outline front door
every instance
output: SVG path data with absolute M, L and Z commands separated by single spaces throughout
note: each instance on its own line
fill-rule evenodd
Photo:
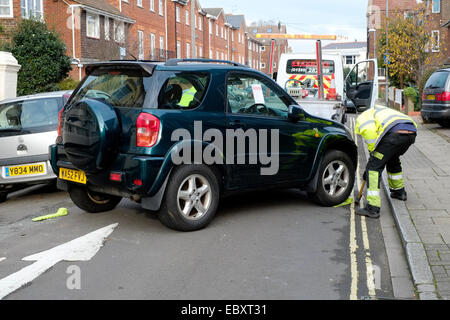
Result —
M 310 172 L 312 161 L 310 156 L 316 148 L 300 138 L 311 127 L 307 121 L 294 123 L 288 119 L 288 106 L 293 103 L 290 98 L 269 79 L 252 73 L 241 73 L 231 72 L 227 78 L 228 111 L 227 120 L 228 132 L 234 132 L 236 136 L 234 148 L 234 162 L 232 166 L 232 178 L 231 185 L 236 187 L 255 186 L 266 184 L 306 180 Z M 227 148 L 231 147 L 227 143 Z
M 346 92 L 347 98 L 353 102 L 358 110 L 372 108 L 374 107 L 378 94 L 378 72 L 376 60 L 368 60 L 357 63 L 352 70 L 347 76 L 345 83 Z

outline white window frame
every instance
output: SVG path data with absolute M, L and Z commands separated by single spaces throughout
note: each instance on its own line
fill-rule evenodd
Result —
M 137 0 L 137 6 L 141 8 L 143 8 L 143 0 Z
M 164 43 L 164 37 L 162 36 L 160 36 L 159 41 L 160 57 L 165 57 L 164 50 L 165 50 Z
M 150 52 L 151 60 L 157 60 L 156 47 L 156 35 L 153 33 L 151 33 L 150 36 Z
M 188 10 L 185 10 L 186 25 L 190 25 L 190 21 L 189 23 L 190 18 L 190 14 Z
M 90 38 L 99 39 L 100 39 L 100 15 L 87 12 L 86 13 L 86 36 Z M 90 22 L 90 18 L 94 18 L 94 26 L 93 35 L 89 30 L 89 25 L 91 21 Z
M 114 40 L 119 43 L 125 43 L 126 39 L 125 28 L 125 23 L 122 21 L 120 21 L 114 20 Z M 119 31 L 120 33 L 120 34 L 118 33 Z
M 432 0 L 432 4 L 431 2 L 432 8 L 432 13 L 440 13 L 441 11 L 441 1 L 439 0 Z M 437 11 L 434 10 L 436 9 L 434 9 L 436 1 L 438 1 L 437 4 L 438 2 L 438 6 L 439 6 Z
M 33 0 L 33 8 L 28 8 L 28 1 L 24 0 L 26 1 L 22 4 L 22 0 L 21 1 L 21 14 L 22 18 L 29 19 L 32 17 L 37 18 L 41 19 L 39 20 L 44 20 L 44 13 L 43 0 Z M 35 13 L 36 2 L 40 2 L 41 12 L 40 11 L 41 16 L 39 17 L 37 17 L 36 11 Z M 22 11 L 23 7 L 24 9 L 23 4 L 25 4 L 25 15 L 23 15 Z M 31 15 L 30 13 L 31 10 Z M 13 0 L 9 0 L 11 1 Z
M 186 42 L 186 59 L 190 59 L 191 51 L 190 53 L 191 49 L 191 46 L 189 42 Z
M 431 36 L 432 42 L 431 46 L 432 52 L 440 52 L 440 30 L 432 30 L 432 38 Z M 437 43 L 438 44 L 434 43 L 435 38 L 435 34 L 437 34 Z
M 176 22 L 179 23 L 181 22 L 180 17 L 180 10 L 178 6 L 176 6 Z
M 199 58 L 202 58 L 203 56 L 203 48 L 199 46 L 198 48 L 198 52 Z
M 1 18 L 13 18 L 14 16 L 14 7 L 13 0 L 8 0 L 8 4 L 0 6 L 2 8 L 9 8 L 9 14 L 5 15 L 0 15 Z
M 219 26 L 220 25 L 216 24 L 216 37 L 219 37 Z
M 155 12 L 154 1 L 156 0 L 149 0 L 150 2 L 150 11 Z
M 198 23 L 198 28 L 201 32 L 202 30 L 202 18 L 203 17 L 199 16 Z
M 159 0 L 159 9 L 158 7 L 159 11 L 159 15 L 161 16 L 164 16 L 164 7 L 163 0 Z
M 261 69 L 265 69 L 266 68 L 266 64 L 263 62 L 261 62 L 260 70 Z
M 105 40 L 110 40 L 111 38 L 110 21 L 109 17 L 104 16 L 104 30 Z
M 176 48 L 177 59 L 181 59 L 181 42 L 182 41 L 178 40 L 177 39 Z
M 144 49 L 144 33 L 142 30 L 138 30 L 138 56 L 139 60 L 144 60 L 145 56 Z

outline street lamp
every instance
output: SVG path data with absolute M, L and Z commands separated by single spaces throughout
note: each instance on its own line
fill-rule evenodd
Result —
M 376 52 L 376 29 L 373 29 L 373 28 L 369 30 L 369 34 L 371 32 L 373 32 L 373 41 L 374 59 L 378 59 L 375 57 L 377 57 Z

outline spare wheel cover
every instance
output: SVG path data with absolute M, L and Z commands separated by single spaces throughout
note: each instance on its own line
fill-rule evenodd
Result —
M 95 173 L 107 169 L 113 162 L 116 158 L 119 151 L 120 143 L 120 124 L 115 110 L 109 105 L 94 99 L 85 99 L 70 107 L 65 115 L 64 121 L 63 140 L 66 154 L 69 161 L 76 167 L 88 173 Z

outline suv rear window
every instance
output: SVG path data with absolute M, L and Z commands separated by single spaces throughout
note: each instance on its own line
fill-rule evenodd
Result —
M 444 89 L 446 84 L 449 73 L 450 72 L 441 71 L 443 72 L 435 72 L 428 80 L 425 86 L 426 89 L 433 89 L 442 88 Z
M 100 100 L 114 107 L 142 108 L 143 107 L 147 92 L 150 88 L 151 84 L 151 77 L 138 68 L 120 69 L 103 69 L 99 68 L 86 78 L 82 86 L 70 102 L 72 104 L 76 103 L 86 98 Z
M 58 121 L 58 114 L 63 105 L 62 98 L 49 98 L 20 101 L 0 105 L 0 136 L 16 134 L 36 133 L 56 130 Z

